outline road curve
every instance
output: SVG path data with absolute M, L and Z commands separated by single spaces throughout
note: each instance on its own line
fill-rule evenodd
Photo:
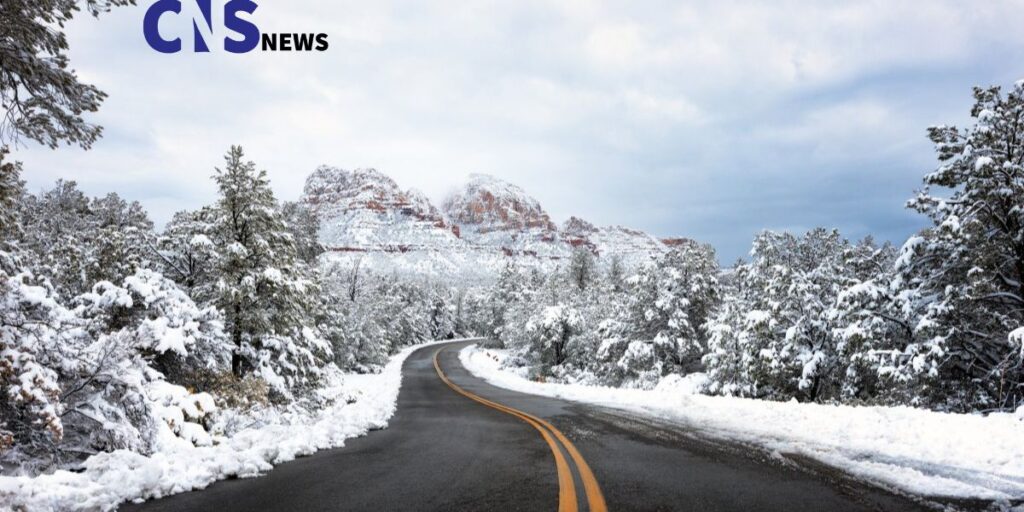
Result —
M 346 446 L 282 464 L 261 478 L 220 481 L 206 489 L 121 508 L 127 511 L 407 511 L 479 511 L 483 510 L 564 511 L 580 510 L 649 511 L 884 511 L 924 510 L 915 500 L 885 492 L 830 471 L 778 459 L 753 448 L 712 441 L 674 425 L 603 408 L 520 393 L 494 387 L 469 374 L 458 361 L 457 352 L 471 341 L 442 345 L 435 369 L 434 356 L 440 347 L 426 347 L 411 354 L 403 365 L 403 380 L 396 413 L 388 428 L 347 442 Z M 566 495 L 571 486 L 572 504 Z M 595 489 L 602 500 L 595 503 Z

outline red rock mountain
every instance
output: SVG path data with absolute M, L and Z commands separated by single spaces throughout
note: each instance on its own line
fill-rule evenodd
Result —
M 574 248 L 581 247 L 591 251 L 604 261 L 617 254 L 628 264 L 639 264 L 668 249 L 665 243 L 643 232 L 621 227 L 599 227 L 573 216 L 559 229 L 536 199 L 517 186 L 487 175 L 473 174 L 463 188 L 444 199 L 441 211 L 419 192 L 401 189 L 393 179 L 373 169 L 346 170 L 325 166 L 317 169 L 307 180 L 302 200 L 316 212 L 321 221 L 320 240 L 334 259 L 362 258 L 367 265 L 384 270 L 409 271 L 430 274 L 459 274 L 492 275 L 511 259 L 525 263 L 550 266 L 569 256 Z

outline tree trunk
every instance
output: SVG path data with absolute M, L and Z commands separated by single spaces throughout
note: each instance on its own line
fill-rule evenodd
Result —
M 235 348 L 232 354 L 232 372 L 236 377 L 241 378 L 241 357 L 240 352 L 242 341 L 242 334 L 240 325 L 238 321 L 240 314 L 240 306 L 236 303 L 234 307 L 234 315 L 235 319 L 232 331 L 232 341 L 234 342 Z

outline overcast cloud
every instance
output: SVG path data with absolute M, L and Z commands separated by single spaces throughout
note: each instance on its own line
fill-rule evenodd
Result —
M 575 214 L 599 224 L 622 224 L 665 236 L 687 236 L 713 243 L 726 263 L 746 253 L 753 233 L 763 228 L 802 230 L 818 225 L 836 227 L 853 239 L 869 234 L 899 243 L 923 222 L 902 205 L 936 163 L 924 130 L 930 125 L 966 123 L 972 85 L 1009 84 L 1024 75 L 1023 1 L 736 2 L 732 1 L 671 2 L 515 1 L 496 2 L 263 0 L 254 17 L 263 32 L 327 32 L 331 46 L 326 53 L 157 54 L 142 39 L 142 16 L 151 1 L 139 0 L 140 6 L 121 8 L 97 20 L 84 17 L 70 25 L 71 59 L 81 76 L 111 95 L 94 119 L 105 127 L 105 137 L 90 151 L 29 147 L 16 150 L 33 192 L 60 178 L 73 179 L 92 195 L 112 191 L 145 204 L 159 225 L 175 211 L 207 204 L 216 196 L 210 176 L 230 143 L 242 144 L 261 168 L 267 168 L 280 199 L 297 198 L 307 174 L 320 164 L 375 167 L 438 200 L 473 172 L 491 173 L 525 187 L 560 222 Z

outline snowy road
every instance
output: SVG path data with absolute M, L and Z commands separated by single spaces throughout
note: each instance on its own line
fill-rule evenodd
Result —
M 348 442 L 347 446 L 283 464 L 260 478 L 218 482 L 209 488 L 123 508 L 142 511 L 371 510 L 449 511 L 508 510 L 586 510 L 594 500 L 593 485 L 597 483 L 609 510 L 786 511 L 914 510 L 920 507 L 908 499 L 892 495 L 825 470 L 793 467 L 754 449 L 701 439 L 675 426 L 610 410 L 496 388 L 469 374 L 459 363 L 458 350 L 470 342 L 445 344 L 437 362 L 450 384 L 442 380 L 433 363 L 437 347 L 423 347 L 406 359 L 397 412 L 387 429 Z M 595 477 L 589 488 L 570 447 L 575 447 Z M 566 443 L 558 441 L 558 433 L 564 433 Z

